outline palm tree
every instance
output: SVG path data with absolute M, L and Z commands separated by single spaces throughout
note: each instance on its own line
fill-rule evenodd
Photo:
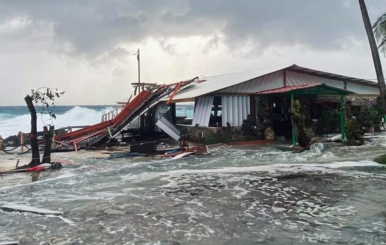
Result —
M 382 69 L 382 67 L 379 55 L 378 47 L 376 43 L 370 20 L 368 14 L 365 2 L 364 0 L 359 0 L 359 3 L 365 28 L 366 30 L 372 54 L 375 69 L 377 77 L 380 94 L 382 103 L 383 113 L 386 114 L 386 94 L 385 96 L 386 87 Z
M 377 39 L 378 45 L 378 47 L 385 55 L 386 51 L 386 13 L 385 13 L 379 17 L 372 27 L 375 37 Z

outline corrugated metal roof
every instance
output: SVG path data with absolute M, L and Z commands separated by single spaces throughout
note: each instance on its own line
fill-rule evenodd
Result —
M 273 72 L 287 68 L 287 67 L 276 69 L 278 68 L 273 69 L 267 69 L 257 70 L 227 74 L 206 77 L 204 76 L 199 77 L 200 80 L 206 80 L 205 82 L 197 83 L 192 83 L 193 86 L 190 87 L 178 92 L 174 97 L 173 100 L 181 100 L 186 99 L 193 98 L 207 94 L 238 84 L 248 81 L 261 76 L 269 74 Z
M 377 83 L 375 82 L 363 79 L 346 76 L 322 71 L 315 70 L 299 66 L 295 64 L 290 67 L 288 67 L 289 70 L 297 72 L 301 72 L 312 75 L 325 77 L 336 80 L 340 80 L 344 81 L 357 83 L 364 84 L 372 86 L 377 86 Z
M 283 70 L 279 70 L 279 71 L 271 73 L 255 78 L 251 79 L 251 80 L 234 85 L 215 92 L 221 93 L 225 93 L 246 94 L 252 94 L 250 93 L 266 90 L 275 88 L 279 88 L 283 86 L 284 73 Z
M 205 82 L 196 82 L 191 84 L 186 88 L 177 92 L 173 99 L 175 101 L 189 99 L 216 92 L 233 93 L 255 93 L 264 89 L 277 88 L 284 85 L 279 83 L 283 78 L 283 70 L 296 73 L 319 77 L 325 79 L 319 79 L 321 83 L 326 83 L 331 87 L 344 88 L 344 82 L 347 82 L 348 86 L 351 84 L 356 86 L 357 88 L 355 92 L 358 94 L 377 93 L 377 83 L 367 80 L 340 75 L 311 69 L 294 65 L 284 67 L 271 69 L 265 69 L 234 73 L 207 77 L 203 76 L 199 77 L 201 81 L 205 80 Z M 296 81 L 290 80 L 289 85 L 296 85 Z M 289 75 L 286 79 L 291 79 Z M 364 88 L 362 89 L 357 87 L 359 86 Z M 360 91 L 369 91 L 364 93 Z M 312 83 L 312 81 L 308 81 L 308 83 Z M 294 77 L 295 80 L 298 77 Z M 166 100 L 167 98 L 162 99 Z

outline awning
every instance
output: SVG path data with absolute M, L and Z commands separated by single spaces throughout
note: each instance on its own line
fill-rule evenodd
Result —
M 343 95 L 354 94 L 354 92 L 329 86 L 322 83 L 318 83 L 320 84 L 307 84 L 291 86 L 287 86 L 275 89 L 267 90 L 255 93 L 256 94 L 261 95 L 286 94 L 290 94 L 292 93 L 296 95 Z

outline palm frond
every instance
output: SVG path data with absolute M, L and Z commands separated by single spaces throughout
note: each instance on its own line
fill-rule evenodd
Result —
M 382 14 L 373 25 L 372 27 L 374 35 L 378 43 L 378 46 L 381 51 L 384 52 L 386 51 L 386 13 Z

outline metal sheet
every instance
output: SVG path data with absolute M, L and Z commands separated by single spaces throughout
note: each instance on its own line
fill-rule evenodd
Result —
M 180 131 L 169 121 L 163 116 L 162 115 L 156 123 L 156 125 L 160 128 L 167 134 L 172 138 L 177 141 L 179 141 L 180 137 Z
M 376 82 L 364 79 L 351 77 L 332 73 L 316 70 L 303 67 L 302 67 L 295 64 L 290 67 L 289 66 L 289 70 L 297 72 L 298 71 L 303 73 L 307 73 L 311 75 L 325 77 L 334 80 L 345 81 L 350 82 L 363 84 L 371 86 L 377 86 Z
M 318 76 L 309 75 L 295 72 L 288 71 L 286 72 L 287 86 L 305 85 L 308 84 L 321 84 L 323 83 L 329 86 L 331 86 L 337 88 L 344 89 L 344 82 L 342 81 L 330 79 Z
M 202 76 L 198 79 L 205 82 L 195 83 L 190 87 L 180 91 L 174 96 L 173 100 L 180 100 L 198 97 L 233 86 L 249 81 L 253 79 L 268 75 L 268 77 L 260 78 L 265 81 L 267 81 L 263 84 L 271 83 L 274 76 L 277 82 L 281 81 L 281 86 L 283 85 L 282 80 L 282 70 L 291 66 L 286 66 L 284 67 L 279 67 L 267 69 L 259 69 L 251 71 L 241 72 L 212 76 Z M 253 82 L 247 84 L 243 87 L 242 91 L 248 91 L 248 86 L 255 85 Z M 271 76 L 270 74 L 279 70 L 279 74 Z M 266 88 L 262 88 L 262 90 L 266 90 Z M 167 101 L 167 98 L 163 99 Z
M 195 109 L 192 124 L 193 126 L 197 125 L 202 126 L 208 126 L 209 124 L 211 112 L 213 105 L 214 96 L 206 96 L 204 97 L 200 97 L 197 99 L 197 103 L 195 105 Z
M 252 79 L 252 80 L 235 85 L 221 90 L 216 91 L 216 92 L 221 93 L 246 93 L 248 94 L 271 89 L 279 88 L 284 86 L 283 81 L 283 70 L 276 72 L 256 78 Z
M 378 96 L 380 95 L 379 88 L 376 87 L 366 86 L 354 83 L 347 83 L 347 90 L 354 92 L 358 94 L 367 95 L 371 95 Z
M 163 116 L 167 118 L 169 121 L 171 118 L 171 113 L 168 113 L 170 108 L 169 107 L 165 102 L 162 102 L 157 105 L 155 115 L 155 119 L 156 121 L 160 119 Z M 158 127 L 156 127 L 156 131 L 159 132 L 161 132 L 161 129 Z
M 247 117 L 250 113 L 250 100 L 249 96 L 223 96 L 221 97 L 222 103 L 222 122 L 224 127 L 228 123 L 232 126 L 241 126 L 243 122 L 243 120 L 247 119 Z

